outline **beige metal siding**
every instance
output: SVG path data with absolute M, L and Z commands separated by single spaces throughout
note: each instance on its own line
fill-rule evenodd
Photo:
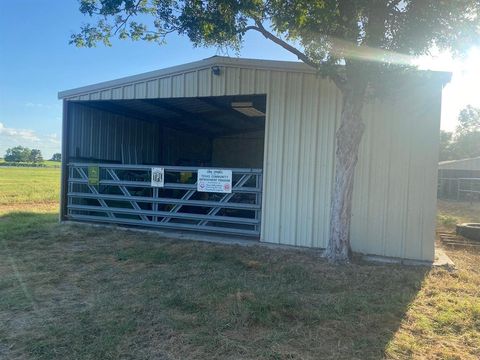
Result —
M 440 88 L 432 89 L 426 86 L 418 86 L 402 93 L 396 101 L 378 102 L 367 105 L 364 114 L 366 125 L 366 131 L 361 145 L 356 175 L 354 193 L 354 206 L 352 224 L 352 246 L 355 251 L 366 253 L 405 258 L 429 260 L 433 259 L 436 197 L 436 160 L 438 156 L 438 136 L 440 116 Z
M 325 247 L 328 235 L 330 196 L 333 175 L 335 126 L 338 116 L 339 93 L 334 84 L 310 74 L 298 74 L 273 71 L 270 75 L 270 82 L 267 100 L 266 146 L 264 192 L 263 241 L 292 245 L 314 247 Z
M 203 66 L 180 73 L 174 73 L 157 77 L 147 78 L 142 81 L 128 82 L 111 86 L 106 85 L 102 90 L 85 91 L 85 93 L 66 96 L 66 100 L 110 100 L 155 98 L 216 96 L 231 95 L 266 94 L 270 86 L 269 79 L 270 69 L 257 69 L 252 66 L 242 67 L 220 66 L 220 76 L 212 75 L 211 66 Z M 306 71 L 275 71 L 278 72 L 301 75 Z M 312 71 L 306 73 L 311 74 Z
M 262 241 L 283 244 L 324 248 L 328 238 L 330 199 L 333 179 L 335 142 L 335 130 L 340 118 L 341 96 L 334 84 L 318 77 L 311 71 L 303 71 L 293 68 L 287 71 L 249 66 L 221 65 L 221 76 L 213 76 L 209 65 L 131 83 L 113 84 L 111 88 L 68 97 L 70 100 L 135 98 L 156 97 L 210 96 L 256 94 L 267 94 L 267 112 L 265 138 L 263 211 L 262 218 Z M 367 127 L 361 147 L 355 187 L 352 232 L 352 246 L 355 251 L 386 256 L 431 260 L 433 256 L 436 175 L 441 88 L 438 84 L 435 91 L 420 87 L 404 89 L 396 102 L 376 102 L 366 105 L 364 116 Z

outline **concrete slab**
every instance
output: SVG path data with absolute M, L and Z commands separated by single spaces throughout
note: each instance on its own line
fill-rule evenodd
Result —
M 183 231 L 156 229 L 148 229 L 129 227 L 107 224 L 98 224 L 86 222 L 67 220 L 60 222 L 64 224 L 75 224 L 85 226 L 108 228 L 123 231 L 128 231 L 152 234 L 162 238 L 178 240 L 207 242 L 216 244 L 229 245 L 234 245 L 250 247 L 256 246 L 275 249 L 304 252 L 307 251 L 318 255 L 322 257 L 324 256 L 324 249 L 313 248 L 279 244 L 262 242 L 255 238 L 235 235 L 224 235 L 207 233 L 203 233 L 191 231 Z
M 438 267 L 444 267 L 450 269 L 455 269 L 455 265 L 453 261 L 450 259 L 446 253 L 443 248 L 436 246 L 435 251 L 435 261 L 433 262 L 433 266 Z
M 364 255 L 363 257 L 362 255 L 362 260 L 369 262 L 372 262 L 382 264 L 401 264 L 402 260 L 401 259 L 388 257 L 373 255 Z
M 367 255 L 363 256 L 363 260 L 373 262 L 384 264 L 400 264 L 408 266 L 417 266 L 440 267 L 445 267 L 451 269 L 455 269 L 455 264 L 448 256 L 442 248 L 436 246 L 435 251 L 435 259 L 433 262 L 425 261 L 394 258 L 372 255 Z

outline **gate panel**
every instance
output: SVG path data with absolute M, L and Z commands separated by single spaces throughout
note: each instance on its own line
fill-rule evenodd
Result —
M 137 165 L 69 163 L 67 218 L 73 220 L 88 221 L 184 230 L 197 230 L 219 233 L 244 235 L 260 237 L 262 187 L 262 169 L 232 169 L 232 192 L 228 194 L 197 192 L 197 167 L 164 166 L 164 187 L 151 187 L 151 166 Z M 88 166 L 99 166 L 99 186 L 90 185 L 88 181 Z

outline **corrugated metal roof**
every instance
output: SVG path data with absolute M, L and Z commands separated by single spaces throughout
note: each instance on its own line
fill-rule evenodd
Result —
M 439 162 L 439 166 L 449 164 L 457 163 L 461 163 L 470 161 L 474 160 L 478 160 L 480 159 L 480 155 L 479 157 L 469 158 L 455 160 L 451 160 L 443 161 Z
M 473 157 L 475 158 L 471 158 L 456 160 L 452 160 L 439 162 L 438 167 L 440 169 L 466 170 L 480 170 L 480 157 Z

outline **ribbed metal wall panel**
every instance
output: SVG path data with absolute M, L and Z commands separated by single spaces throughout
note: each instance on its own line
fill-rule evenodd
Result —
M 394 257 L 429 260 L 433 259 L 436 197 L 436 163 L 438 156 L 438 133 L 440 117 L 440 89 L 432 89 L 427 86 L 419 86 L 405 91 L 394 101 L 375 102 L 367 105 L 364 112 L 366 131 L 361 145 L 355 181 L 353 215 L 351 232 L 353 249 L 360 252 Z
M 197 71 L 192 71 L 194 72 L 189 72 L 185 74 L 185 96 L 188 97 L 193 97 L 197 96 L 198 92 Z
M 203 70 L 198 70 L 198 96 L 212 96 L 212 79 L 211 70 L 209 69 L 201 69 Z
M 310 121 L 317 121 L 316 138 L 315 147 L 316 149 L 314 165 L 314 189 L 311 191 L 314 197 L 313 230 L 313 235 L 312 242 L 315 247 L 326 247 L 329 233 L 330 205 L 330 199 L 333 179 L 334 161 L 334 146 L 336 125 L 339 119 L 339 104 L 341 100 L 338 90 L 332 82 L 321 81 L 317 86 L 319 89 L 317 101 L 318 103 L 318 120 L 310 119 Z
M 269 89 L 267 99 L 267 108 L 264 191 L 263 236 L 264 241 L 300 246 L 317 247 L 325 247 L 328 235 L 330 196 L 333 172 L 334 138 L 338 107 L 339 95 L 338 91 L 332 83 L 310 74 L 287 73 L 272 71 L 269 76 Z M 263 87 L 264 80 L 257 83 Z
M 158 142 L 160 132 L 160 128 L 158 124 L 138 120 L 96 109 L 76 103 L 72 103 L 69 110 L 70 114 L 70 126 L 71 130 L 68 141 L 69 147 L 69 152 L 72 157 L 78 157 L 99 159 L 111 161 L 122 161 L 122 143 L 126 147 L 135 147 L 141 150 L 142 156 L 142 160 L 147 163 L 155 163 L 160 157 L 161 146 Z
M 261 240 L 267 242 L 323 248 L 327 245 L 330 211 L 330 201 L 334 170 L 335 131 L 340 119 L 342 98 L 338 90 L 333 83 L 309 71 L 271 69 L 245 66 L 220 65 L 220 76 L 212 75 L 211 66 L 192 68 L 179 73 L 117 85 L 110 90 L 72 96 L 68 99 L 111 99 L 155 98 L 263 94 L 267 94 L 267 110 L 265 140 L 263 209 Z M 354 195 L 354 205 L 351 234 L 353 250 L 366 253 L 406 258 L 431 260 L 433 256 L 433 230 L 435 215 L 436 163 L 440 110 L 441 86 L 437 84 L 435 92 L 427 87 L 405 88 L 397 102 L 377 101 L 367 104 L 363 115 L 367 126 L 361 146 Z M 139 129 L 127 129 L 129 121 L 123 121 L 124 130 L 115 136 L 128 136 Z M 82 122 L 88 129 L 90 119 Z M 78 129 L 85 134 L 86 129 Z
M 280 243 L 281 232 L 282 230 L 280 202 L 282 198 L 282 165 L 283 157 L 282 144 L 284 136 L 285 120 L 286 84 L 286 73 L 282 72 L 271 72 L 267 100 L 267 111 L 265 135 L 264 185 L 263 190 L 262 231 L 261 235 L 262 241 Z
M 297 195 L 298 183 L 299 148 L 302 141 L 300 134 L 302 107 L 302 97 L 304 93 L 302 88 L 303 81 L 302 74 L 291 73 L 287 73 L 287 78 L 286 99 L 283 111 L 285 112 L 284 131 L 281 149 L 283 153 L 283 161 L 281 165 L 277 164 L 282 170 L 281 177 L 282 181 L 281 186 L 281 201 L 280 205 L 282 226 L 280 234 L 280 243 L 285 244 L 296 245 L 299 241 L 296 231 L 297 208 L 299 203 Z

